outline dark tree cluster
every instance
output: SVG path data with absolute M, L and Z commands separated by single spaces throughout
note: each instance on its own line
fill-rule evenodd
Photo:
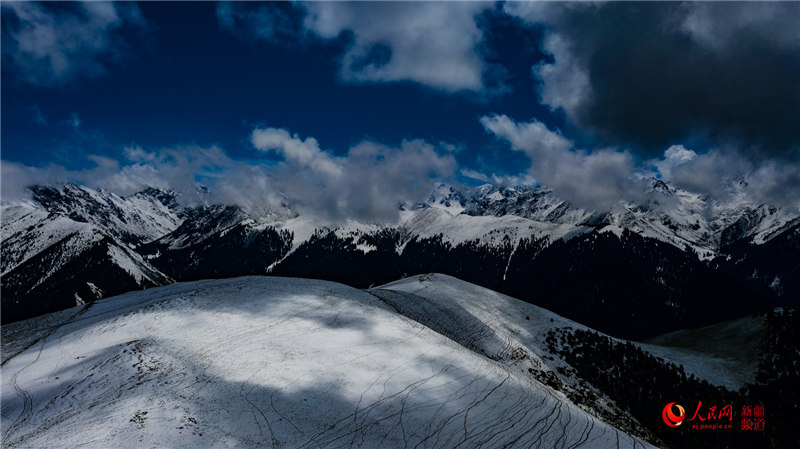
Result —
M 641 339 L 678 329 L 691 328 L 718 322 L 763 310 L 768 304 L 764 299 L 728 276 L 704 265 L 693 255 L 665 243 L 624 230 L 620 237 L 610 233 L 591 232 L 566 241 L 559 240 L 532 255 L 521 252 L 512 257 L 502 291 L 512 296 L 529 301 L 606 333 L 622 338 Z
M 176 249 L 162 248 L 156 243 L 145 249 L 157 255 L 148 261 L 167 275 L 178 281 L 188 281 L 213 278 L 224 278 L 247 275 L 261 275 L 268 274 L 267 270 L 270 265 L 282 259 L 290 250 L 293 237 L 291 231 L 279 230 L 269 227 L 263 230 L 253 231 L 243 225 L 239 224 L 220 234 L 192 245 Z
M 800 223 L 796 223 L 762 244 L 756 244 L 750 239 L 744 239 L 736 240 L 722 248 L 722 255 L 711 262 L 711 266 L 742 281 L 759 293 L 772 299 L 777 303 L 790 305 L 800 303 Z
M 797 422 L 800 412 L 800 329 L 800 310 L 796 306 L 774 310 L 767 315 L 768 325 L 768 332 L 763 345 L 764 349 L 760 361 L 755 385 L 749 385 L 745 391 L 751 403 L 765 405 L 765 421 L 767 428 L 767 434 L 773 447 L 800 447 L 800 427 Z
M 590 232 L 568 240 L 522 239 L 515 245 L 507 235 L 498 246 L 474 240 L 452 245 L 441 236 L 405 240 L 398 230 L 386 230 L 373 234 L 356 234 L 350 237 L 340 237 L 331 231 L 318 232 L 277 265 L 273 274 L 331 280 L 362 288 L 381 284 L 407 276 L 436 272 L 451 275 L 546 308 L 606 333 L 623 338 L 640 339 L 675 330 L 706 325 L 764 310 L 769 302 L 736 280 L 700 262 L 695 256 L 665 243 L 626 231 L 619 237 L 611 233 Z M 358 244 L 370 246 L 367 252 L 358 248 Z

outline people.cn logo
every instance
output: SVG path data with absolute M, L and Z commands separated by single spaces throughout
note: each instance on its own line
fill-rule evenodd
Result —
M 685 411 L 683 407 L 675 402 L 671 402 L 666 405 L 663 409 L 662 414 L 662 418 L 665 424 L 670 427 L 676 427 L 680 426 L 683 422 L 685 418 Z M 673 406 L 677 409 L 678 413 L 674 413 Z

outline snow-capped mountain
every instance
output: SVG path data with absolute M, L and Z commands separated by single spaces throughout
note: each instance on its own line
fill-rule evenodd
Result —
M 33 203 L 53 215 L 64 216 L 74 221 L 94 224 L 106 233 L 124 243 L 133 246 L 154 240 L 177 228 L 186 216 L 188 211 L 177 203 L 177 194 L 171 191 L 153 188 L 149 188 L 125 198 L 103 189 L 95 190 L 69 183 L 59 187 L 35 185 L 31 187 Z
M 606 210 L 586 211 L 571 205 L 560 199 L 547 187 L 523 187 L 506 188 L 487 185 L 478 188 L 465 203 L 464 213 L 475 216 L 517 216 L 540 222 L 575 226 L 610 227 L 625 229 L 672 244 L 682 249 L 688 246 L 706 259 L 718 254 L 723 248 L 743 239 L 762 244 L 780 233 L 800 223 L 799 213 L 764 205 L 735 202 L 722 203 L 707 197 L 672 187 L 660 180 L 651 179 L 646 195 L 647 200 L 642 203 L 622 203 Z
M 632 313 L 631 326 L 647 330 L 650 318 L 641 317 L 648 305 L 637 298 L 647 296 L 669 317 L 661 331 L 711 323 L 713 307 L 730 303 L 728 318 L 762 308 L 765 297 L 784 301 L 799 283 L 800 251 L 784 251 L 780 262 L 754 256 L 775 241 L 794 249 L 800 217 L 784 209 L 744 203 L 723 204 L 673 187 L 653 179 L 643 203 L 622 203 L 606 210 L 587 211 L 568 204 L 546 187 L 481 187 L 461 190 L 439 183 L 424 203 L 400 205 L 398 223 L 364 223 L 351 220 L 334 226 L 296 213 L 288 203 L 284 211 L 260 211 L 233 205 L 185 206 L 173 191 L 151 188 L 127 197 L 75 185 L 31 187 L 31 201 L 2 205 L 3 321 L 59 308 L 126 290 L 178 281 L 268 273 L 335 280 L 362 287 L 384 283 L 411 274 L 439 271 L 555 308 L 560 313 L 583 320 L 580 310 L 594 310 L 572 302 L 591 302 L 610 313 Z M 47 288 L 50 304 L 19 315 L 11 309 L 41 302 L 42 295 L 33 295 L 36 288 Z M 131 282 L 102 281 L 96 265 L 121 271 Z M 603 328 L 601 323 L 588 323 L 608 332 L 631 337 L 641 335 L 628 329 Z M 635 284 L 622 280 L 632 270 L 638 273 Z M 53 274 L 72 263 L 62 277 Z M 551 302 L 568 297 L 563 306 Z
M 181 223 L 184 210 L 176 204 L 174 193 L 150 188 L 128 198 L 122 198 L 108 191 L 91 189 L 71 184 L 58 187 L 32 186 L 32 201 L 4 205 L 2 209 L 2 304 L 3 322 L 14 321 L 131 290 L 167 284 L 174 281 L 148 263 L 135 249 L 141 244 L 173 230 Z
M 70 235 L 77 234 L 83 235 L 82 240 L 91 240 L 90 234 L 109 236 L 121 244 L 134 248 L 143 243 L 154 240 L 177 228 L 187 216 L 187 209 L 177 205 L 175 192 L 149 188 L 126 199 L 104 190 L 95 190 L 73 184 L 66 184 L 59 187 L 31 186 L 32 201 L 4 204 L 2 208 L 2 235 L 3 241 L 2 270 L 4 274 L 56 242 Z

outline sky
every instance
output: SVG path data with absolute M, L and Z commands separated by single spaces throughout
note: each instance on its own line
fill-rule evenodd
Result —
M 27 184 L 71 181 L 128 195 L 147 186 L 173 188 L 190 200 L 198 183 L 208 186 L 214 200 L 270 209 L 287 200 L 298 208 L 332 218 L 391 219 L 400 201 L 425 198 L 435 181 L 467 186 L 534 184 L 547 185 L 571 203 L 592 209 L 641 198 L 649 177 L 661 178 L 679 187 L 725 200 L 730 198 L 800 208 L 800 3 L 434 2 L 219 3 L 215 2 L 2 2 L 2 199 L 24 198 Z

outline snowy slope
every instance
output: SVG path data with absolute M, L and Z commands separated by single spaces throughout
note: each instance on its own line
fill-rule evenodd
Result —
M 287 447 L 529 447 L 648 447 L 572 405 L 564 396 L 502 364 L 486 358 L 401 315 L 369 293 L 328 282 L 278 278 L 250 277 L 177 284 L 97 302 L 60 326 L 46 330 L 34 320 L 3 326 L 3 345 L 13 343 L 28 328 L 44 337 L 2 366 L 2 442 L 5 447 Z
M 553 328 L 564 328 L 587 329 L 586 327 L 539 307 L 444 274 L 429 274 L 410 277 L 369 290 L 382 297 L 388 293 L 407 293 L 403 295 L 387 295 L 385 300 L 411 318 L 425 321 L 426 325 L 457 340 L 463 345 L 498 360 L 509 359 L 517 347 L 527 347 L 532 350 L 532 355 L 540 362 L 549 352 L 543 348 L 547 331 Z
M 47 271 L 40 274 L 34 285 L 41 284 L 58 269 L 92 247 L 109 237 L 101 228 L 94 224 L 76 221 L 59 214 L 49 213 L 39 208 L 21 204 L 3 209 L 2 232 L 3 239 L 2 274 L 6 275 L 30 259 L 58 245 L 63 248 L 56 258 L 51 259 Z M 140 255 L 120 244 L 110 243 L 108 253 L 112 261 L 139 280 L 145 279 L 157 284 L 163 281 L 157 271 L 143 260 Z
M 559 367 L 569 367 L 566 363 L 554 358 L 546 343 L 548 332 L 559 329 L 591 329 L 537 306 L 443 274 L 433 274 L 408 277 L 371 290 L 408 316 L 476 351 L 525 371 L 532 367 L 551 371 L 568 385 L 575 380 L 558 372 Z M 684 365 L 685 370 L 714 385 L 725 386 L 736 390 L 752 379 L 757 371 L 759 344 L 767 329 L 763 318 L 747 317 L 698 329 L 678 331 L 637 344 L 640 348 L 677 365 Z M 523 351 L 526 357 L 520 358 Z
M 249 215 L 238 206 L 214 205 L 197 212 L 192 219 L 185 222 L 168 233 L 163 234 L 152 243 L 166 249 L 182 249 L 194 245 L 199 245 L 205 240 L 213 238 L 219 235 L 223 235 L 231 228 L 241 223 L 250 226 L 253 222 Z
M 653 440 L 654 436 L 596 388 L 588 387 L 575 374 L 570 365 L 549 350 L 546 341 L 550 330 L 567 329 L 590 329 L 542 308 L 467 282 L 443 274 L 433 274 L 410 277 L 370 290 L 405 315 L 453 339 L 468 348 L 502 364 L 508 369 L 521 375 L 530 374 L 572 396 L 586 396 L 587 392 L 598 399 L 579 404 L 593 414 L 613 423 L 626 431 Z
M 76 221 L 76 217 L 48 211 L 33 202 L 2 206 L 2 229 L 2 261 L 0 267 L 2 274 L 2 318 L 4 323 L 45 313 L 131 290 L 174 282 L 146 261 L 130 246 L 103 227 L 93 222 Z
M 627 412 L 627 404 L 618 404 L 598 387 L 589 384 L 560 353 L 560 349 L 554 352 L 549 336 L 554 332 L 591 329 L 539 307 L 470 283 L 442 274 L 411 276 L 370 290 L 401 313 L 454 340 L 477 353 L 499 362 L 510 371 L 523 375 L 527 373 L 563 392 L 582 408 L 630 434 L 652 441 L 658 441 L 657 437 Z M 715 385 L 737 390 L 753 379 L 757 369 L 759 346 L 765 330 L 763 319 L 747 318 L 698 330 L 682 331 L 636 346 L 665 361 L 684 367 L 686 372 Z M 610 338 L 623 346 L 627 341 Z
M 758 369 L 759 358 L 763 352 L 762 343 L 767 333 L 767 325 L 765 316 L 742 318 L 696 329 L 677 331 L 650 339 L 638 346 L 654 354 L 684 366 L 687 372 L 714 384 L 723 385 L 732 390 L 737 390 L 749 383 L 753 383 Z
M 2 299 L 2 321 L 7 323 L 94 301 L 101 298 L 139 289 L 170 283 L 174 281 L 151 266 L 137 253 L 125 245 L 119 245 L 111 238 L 95 231 L 89 234 L 93 239 L 88 240 L 78 233 L 69 235 L 4 274 L 0 292 Z
M 592 227 L 558 223 L 537 221 L 515 215 L 493 216 L 475 216 L 462 213 L 455 215 L 444 209 L 431 207 L 423 210 L 405 211 L 401 213 L 401 228 L 410 237 L 426 238 L 441 235 L 445 241 L 456 244 L 472 240 L 476 240 L 491 245 L 501 245 L 507 235 L 514 244 L 523 238 L 537 238 L 547 237 L 551 241 L 564 238 L 565 239 L 590 231 Z
M 67 237 L 72 236 L 78 243 L 74 249 L 78 250 L 104 237 L 97 227 L 87 223 L 77 222 L 65 216 L 51 214 L 41 208 L 28 204 L 20 204 L 2 208 L 2 226 L 0 230 L 3 242 L 1 273 L 4 274 Z

